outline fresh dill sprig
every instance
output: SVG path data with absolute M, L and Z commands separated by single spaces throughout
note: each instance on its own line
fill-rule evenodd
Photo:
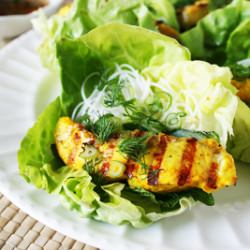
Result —
M 151 180 L 157 177 L 157 176 L 160 172 L 161 171 L 163 170 L 161 169 L 154 169 L 152 170 L 151 170 L 148 176 L 148 179 Z
M 140 164 L 142 169 L 143 169 L 146 174 L 149 169 L 151 167 L 148 165 L 143 161 L 139 162 L 139 164 Z
M 77 119 L 77 121 L 83 124 L 86 129 L 94 133 L 97 138 L 102 142 L 106 141 L 113 135 L 121 130 L 122 126 L 121 121 L 120 119 L 115 117 L 110 113 L 100 116 L 96 122 L 91 121 L 90 117 L 87 113 Z
M 120 119 L 113 116 L 113 115 L 109 113 L 100 117 L 94 124 L 94 131 L 93 131 L 97 137 L 101 142 L 104 142 L 108 140 L 111 136 L 120 131 L 122 126 L 121 123 Z
M 134 124 L 137 128 L 153 132 L 168 132 L 169 128 L 166 125 L 159 121 L 163 107 L 160 96 L 156 98 L 153 98 L 150 102 L 143 105 L 137 103 L 136 99 L 133 98 L 127 101 L 122 90 L 126 88 L 125 81 L 118 78 L 115 78 L 109 81 L 105 89 L 104 101 L 104 105 L 107 107 L 113 108 L 118 106 L 123 107 L 125 112 L 124 115 L 127 117 L 131 124 Z M 174 122 L 173 117 L 171 117 L 171 122 Z M 170 100 L 170 106 L 171 104 L 171 98 L 168 96 Z M 174 115 L 174 118 L 177 117 L 177 115 Z M 177 122 L 179 119 L 176 119 Z
M 101 159 L 97 158 L 92 160 L 87 161 L 84 165 L 84 171 L 85 169 L 92 178 L 92 180 L 96 185 L 100 185 L 104 183 L 104 176 L 96 171 L 96 167 L 101 161 Z
M 133 124 L 135 124 L 145 130 L 156 133 L 159 132 L 167 132 L 168 130 L 166 126 L 162 123 L 154 118 L 153 115 L 154 114 L 149 113 L 148 110 L 141 108 L 134 107 L 128 106 L 130 107 L 125 107 L 125 111 L 126 111 L 125 115 L 130 119 Z
M 126 101 L 124 96 L 122 90 L 124 87 L 124 83 L 116 78 L 111 81 L 109 81 L 107 86 L 105 89 L 104 102 L 105 106 L 110 107 L 115 107 L 123 105 Z
M 147 133 L 146 135 L 139 137 L 132 137 L 124 139 L 120 142 L 119 147 L 120 152 L 124 153 L 125 154 L 130 158 L 135 161 L 138 161 L 146 154 L 147 150 L 147 140 L 149 137 L 149 135 Z
M 77 122 L 78 122 L 82 123 L 87 130 L 92 131 L 94 128 L 94 124 L 91 120 L 89 115 L 88 114 L 87 112 L 86 114 L 85 114 L 82 116 L 78 118 L 77 117 Z
M 84 169 L 91 175 L 95 173 L 95 161 L 93 160 L 89 160 L 91 161 L 87 161 L 84 165 Z

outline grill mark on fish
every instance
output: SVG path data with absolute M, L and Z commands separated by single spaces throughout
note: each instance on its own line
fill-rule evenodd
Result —
M 79 140 L 81 139 L 81 135 L 77 132 L 75 132 L 74 136 L 74 140 L 78 145 Z
M 207 181 L 207 185 L 209 188 L 216 189 L 217 187 L 217 177 L 218 177 L 217 175 L 218 163 L 214 162 L 212 162 L 211 167 L 210 167 Z
M 109 170 L 110 166 L 110 162 L 104 161 L 106 162 L 103 162 L 101 170 L 101 173 L 104 177 L 106 175 Z
M 187 138 L 187 143 L 182 156 L 181 165 L 179 173 L 178 182 L 178 186 L 182 186 L 188 182 L 190 181 L 190 174 L 192 169 L 195 156 L 197 141 L 195 138 L 189 138 L 188 140 Z
M 133 172 L 136 168 L 136 164 L 133 160 L 129 159 L 126 164 L 126 168 L 125 175 L 129 177 L 127 178 L 132 178 L 133 176 Z
M 169 140 L 168 136 L 164 135 L 163 134 L 160 138 L 160 141 L 158 145 L 159 151 L 154 155 L 157 162 L 156 164 L 151 166 L 148 172 L 147 181 L 148 181 L 148 185 L 157 185 L 158 183 L 159 176 L 161 169 L 160 170 L 162 159 L 163 161 L 164 154 L 167 148 L 168 140 Z
M 81 134 L 79 132 L 75 132 L 73 135 L 73 140 L 75 143 L 73 144 L 74 146 L 68 158 L 67 163 L 68 164 L 70 165 L 74 163 L 76 157 L 77 151 L 77 147 L 81 142 Z
M 161 155 L 159 146 L 162 134 L 161 133 L 148 138 L 147 145 L 149 152 L 145 161 L 146 166 L 142 166 L 138 163 L 130 159 L 126 159 L 126 172 L 123 174 L 125 179 L 127 176 L 128 184 L 134 187 L 140 187 L 153 192 L 171 191 L 168 183 L 175 186 L 175 190 L 182 190 L 184 186 L 180 186 L 182 181 L 187 188 L 195 186 L 202 189 L 207 192 L 211 192 L 222 187 L 232 185 L 236 183 L 237 178 L 235 174 L 235 169 L 232 157 L 226 153 L 224 148 L 218 145 L 216 141 L 208 140 L 204 140 L 203 142 L 197 141 L 193 155 L 192 163 L 183 162 L 184 151 L 188 152 L 193 150 L 186 150 L 187 145 L 189 148 L 191 140 L 195 144 L 196 139 L 186 138 L 178 138 L 171 136 L 165 135 L 168 139 L 168 147 L 173 144 L 174 149 L 178 155 L 175 160 L 175 173 L 170 172 L 167 168 L 163 167 L 163 162 L 159 163 Z M 78 163 L 82 161 L 78 156 L 81 152 L 81 143 L 86 144 L 93 144 L 99 150 L 102 157 L 102 162 L 98 163 L 96 170 L 108 177 L 110 169 L 109 165 L 112 160 L 112 155 L 120 137 L 113 138 L 107 142 L 107 149 L 95 141 L 94 135 L 86 130 L 81 125 L 77 126 L 64 118 L 67 127 L 63 123 L 58 126 L 55 135 L 56 145 L 60 156 L 66 164 L 74 169 L 82 167 Z M 221 176 L 217 174 L 220 163 L 213 158 L 220 154 L 225 160 L 226 167 L 233 173 L 227 179 L 227 183 L 220 182 Z M 204 170 L 196 173 L 192 171 L 198 162 L 204 159 L 204 164 L 209 164 Z M 185 174 L 181 173 L 181 168 L 186 165 L 190 164 L 189 174 L 186 168 Z M 198 149 L 201 145 L 205 145 L 204 153 L 198 155 Z M 163 172 L 167 177 L 173 175 L 173 178 L 165 181 L 161 179 Z M 142 136 L 144 133 L 136 132 L 134 136 Z M 148 178 L 152 180 L 152 185 L 148 182 Z M 181 142 L 181 148 L 179 143 L 177 143 L 175 148 L 175 142 Z M 174 177 L 177 171 L 177 181 Z M 197 167 L 203 167 L 199 163 Z M 151 177 L 148 170 L 151 170 Z M 145 171 L 141 170 L 145 167 Z M 153 161 L 153 164 L 148 163 Z M 227 170 L 222 169 L 222 172 Z M 165 152 L 162 156 L 164 158 Z M 206 158 L 205 155 L 210 156 Z M 166 165 L 168 163 L 166 158 Z M 77 129 L 82 131 L 76 131 Z
M 74 147 L 71 152 L 69 156 L 67 161 L 67 165 L 72 165 L 74 162 L 76 155 L 76 151 L 77 153 L 76 147 Z

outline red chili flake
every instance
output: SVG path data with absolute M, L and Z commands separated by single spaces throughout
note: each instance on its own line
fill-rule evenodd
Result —
M 101 173 L 105 176 L 109 169 L 110 165 L 110 163 L 108 162 L 104 162 L 102 166 Z

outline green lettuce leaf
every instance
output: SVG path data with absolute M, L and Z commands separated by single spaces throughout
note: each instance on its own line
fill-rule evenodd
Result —
M 227 57 L 227 53 L 226 49 L 228 38 L 229 40 L 230 35 L 239 24 L 244 20 L 250 18 L 250 5 L 243 0 L 234 0 L 231 4 L 227 5 L 223 8 L 221 8 L 211 12 L 197 23 L 197 26 L 192 29 L 181 34 L 181 39 L 182 43 L 190 49 L 193 59 L 200 59 L 215 63 L 222 65 L 226 63 Z M 238 40 L 243 42 L 245 40 Z
M 209 10 L 211 11 L 216 9 L 221 8 L 231 3 L 233 1 L 231 0 L 209 0 Z
M 228 148 L 229 152 L 233 155 L 235 159 L 244 162 L 250 163 L 250 141 L 249 137 L 250 133 L 250 110 L 248 106 L 241 101 L 239 101 L 238 107 L 234 121 L 234 135 L 231 139 L 228 144 Z
M 238 78 L 250 77 L 250 41 L 249 36 L 250 38 L 250 18 L 242 22 L 231 34 L 227 43 L 226 51 L 227 53 L 227 64 L 231 66 L 230 67 L 235 77 Z M 248 65 L 244 64 L 244 61 L 245 63 L 247 58 L 248 60 Z
M 157 68 L 164 64 L 171 65 L 179 61 L 185 61 L 190 59 L 190 55 L 188 50 L 179 44 L 176 40 L 136 26 L 117 24 L 108 24 L 97 28 L 78 39 L 63 39 L 57 43 L 57 52 L 58 60 L 61 66 L 62 91 L 62 102 L 66 112 L 71 113 L 73 109 L 81 100 L 81 95 L 80 90 L 84 80 L 89 74 L 96 72 L 104 72 L 108 68 L 112 68 L 117 64 L 121 64 L 125 63 L 129 64 L 140 71 L 148 67 Z M 85 91 L 87 95 L 91 93 L 100 76 L 97 76 L 90 79 L 85 86 Z
M 33 21 L 34 26 L 43 36 L 43 42 L 38 50 L 42 61 L 45 66 L 50 69 L 57 69 L 56 50 L 55 43 L 64 37 L 71 38 L 77 38 L 85 34 L 94 28 L 104 24 L 113 22 L 130 24 L 140 26 L 149 29 L 157 31 L 157 20 L 165 23 L 176 29 L 179 28 L 173 5 L 169 1 L 163 0 L 156 1 L 150 0 L 134 0 L 130 1 L 116 0 L 103 1 L 97 0 L 75 0 L 71 9 L 66 15 L 54 15 L 52 18 L 48 19 L 41 13 L 39 18 Z
M 53 149 L 51 146 L 54 142 L 54 134 L 55 126 L 58 120 L 63 114 L 60 104 L 59 98 L 57 98 L 52 104 L 48 106 L 38 119 L 34 126 L 28 131 L 24 139 L 22 140 L 20 149 L 18 153 L 18 158 L 20 174 L 26 179 L 26 181 L 30 182 L 39 188 L 45 189 L 50 192 L 57 188 L 58 184 L 61 180 L 61 178 L 67 171 L 67 169 L 59 169 L 58 176 L 51 173 L 58 168 L 62 167 L 62 161 L 60 161 L 60 158 L 56 156 Z
M 187 5 L 190 5 L 194 4 L 196 0 L 171 0 L 169 1 L 173 4 L 176 9 L 181 8 Z
M 250 77 L 250 58 L 248 58 L 241 61 L 239 61 L 233 64 L 230 64 L 229 66 L 232 72 L 235 79 L 243 80 Z

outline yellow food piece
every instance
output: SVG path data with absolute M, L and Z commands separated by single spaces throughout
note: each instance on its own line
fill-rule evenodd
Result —
M 167 192 L 179 191 L 191 188 L 199 188 L 207 192 L 211 192 L 226 186 L 235 185 L 237 178 L 233 157 L 228 153 L 213 139 L 204 139 L 200 141 L 194 141 L 196 145 L 193 160 L 186 159 L 183 157 L 184 153 L 190 145 L 189 138 L 176 138 L 171 136 L 167 136 L 167 145 L 161 162 L 159 167 L 155 173 L 158 177 L 155 185 L 153 185 L 148 182 L 150 170 L 145 171 L 140 164 L 137 164 L 137 168 L 133 171 L 133 177 L 128 180 L 129 185 L 132 187 L 140 187 L 153 192 Z M 181 182 L 181 173 L 183 168 L 189 164 L 190 166 L 190 172 L 188 171 L 186 181 Z M 146 163 L 150 162 L 153 166 L 153 155 L 151 159 L 147 159 Z M 212 166 L 217 165 L 215 171 L 212 171 Z M 187 151 L 189 156 L 192 153 Z M 212 179 L 214 174 L 216 178 Z
M 85 145 L 93 143 L 95 139 L 94 135 L 90 132 L 84 129 L 82 125 L 78 123 L 74 122 L 68 117 L 63 117 L 59 119 L 56 127 L 55 132 L 56 147 L 61 158 L 68 166 L 77 169 L 81 169 L 85 163 L 85 159 L 80 156 L 86 149 Z
M 237 94 L 240 98 L 242 100 L 246 102 L 250 102 L 250 78 L 247 78 L 242 81 L 232 80 L 232 84 L 238 89 L 238 93 Z
M 197 22 L 206 15 L 208 14 L 208 1 L 206 0 L 199 0 L 201 1 L 197 1 L 192 5 L 188 5 L 178 11 L 178 17 L 181 27 L 185 29 L 188 29 L 196 25 Z
M 69 3 L 63 6 L 63 7 L 59 9 L 58 14 L 58 15 L 63 16 L 67 15 L 70 10 L 72 6 L 72 3 Z
M 133 188 L 142 188 L 154 192 L 170 192 L 179 191 L 191 188 L 199 188 L 207 192 L 211 192 L 226 186 L 235 185 L 237 179 L 235 165 L 232 156 L 213 139 L 207 139 L 197 140 L 193 138 L 179 138 L 161 133 L 154 135 L 147 140 L 147 153 L 137 163 L 119 151 L 119 144 L 122 138 L 112 138 L 103 144 L 99 144 L 94 135 L 88 131 L 80 124 L 73 121 L 67 117 L 63 117 L 59 119 L 55 132 L 56 146 L 59 154 L 63 161 L 70 167 L 76 169 L 84 168 L 84 164 L 87 162 L 86 156 L 91 157 L 98 157 L 99 162 L 95 167 L 95 172 L 101 174 L 110 181 L 114 181 L 123 179 L 127 179 L 129 185 Z M 137 136 L 132 131 L 130 136 Z M 90 149 L 90 153 L 85 150 Z

